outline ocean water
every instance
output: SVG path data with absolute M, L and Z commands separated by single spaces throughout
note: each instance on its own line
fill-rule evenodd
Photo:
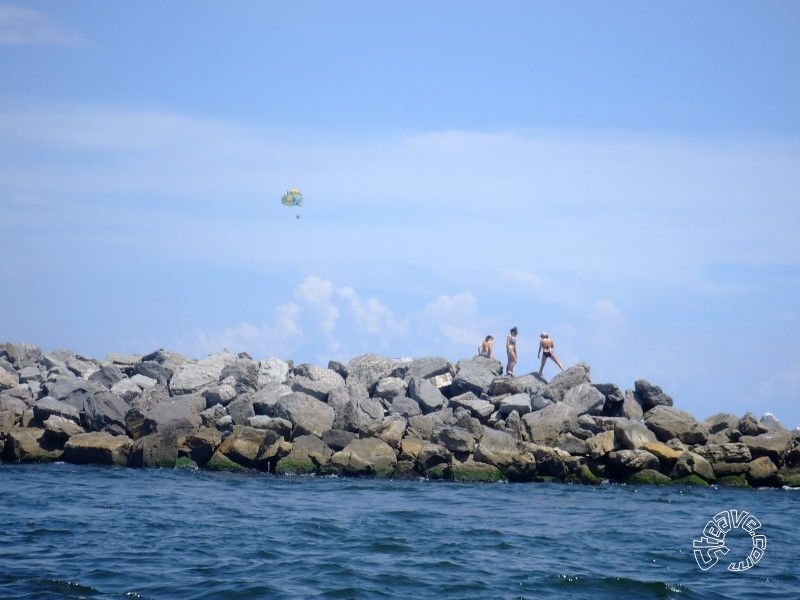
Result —
M 199 471 L 55 465 L 0 465 L 0 599 L 116 599 L 429 598 L 713 599 L 722 598 L 800 599 L 800 491 L 609 485 L 595 487 L 558 484 L 461 484 L 437 481 L 407 481 L 214 473 Z M 727 570 L 727 563 L 746 560 L 753 540 L 741 529 L 732 529 L 725 538 L 731 551 L 705 572 L 696 563 L 691 545 L 714 514 L 731 509 L 749 512 L 759 520 L 767 543 L 763 557 L 751 568 L 737 573 Z

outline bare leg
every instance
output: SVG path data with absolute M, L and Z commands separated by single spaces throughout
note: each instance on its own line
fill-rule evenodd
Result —
M 513 375 L 513 369 L 517 361 L 516 359 L 516 355 L 511 353 L 507 353 L 508 358 L 508 362 L 506 370 L 507 375 Z
M 542 356 L 541 358 L 541 362 L 539 372 L 538 374 L 541 376 L 543 372 L 544 366 L 547 358 L 546 356 Z
M 555 355 L 551 353 L 551 357 L 553 361 L 557 364 L 562 371 L 563 371 L 563 367 L 558 359 Z

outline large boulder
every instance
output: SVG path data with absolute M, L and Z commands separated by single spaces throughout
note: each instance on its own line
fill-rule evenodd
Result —
M 622 419 L 615 424 L 614 430 L 614 434 L 621 447 L 631 450 L 637 450 L 647 443 L 656 441 L 656 435 L 642 423 L 625 419 Z
M 275 358 L 267 358 L 260 362 L 257 381 L 258 388 L 261 388 L 270 383 L 279 384 L 285 383 L 288 379 L 290 371 L 290 365 L 285 361 Z
M 142 430 L 145 435 L 161 428 L 169 428 L 188 433 L 198 428 L 203 423 L 199 413 L 205 409 L 205 399 L 198 395 L 183 395 L 172 397 L 157 404 L 143 415 L 144 421 Z
M 336 429 L 332 429 L 324 433 L 322 439 L 328 447 L 335 451 L 343 450 L 350 442 L 359 437 L 358 433 Z
M 768 432 L 767 427 L 760 424 L 759 420 L 752 413 L 748 412 L 740 419 L 737 428 L 741 435 L 750 436 L 757 436 Z
M 327 402 L 331 391 L 335 388 L 330 382 L 323 380 L 313 380 L 307 377 L 300 376 L 290 380 L 289 384 L 293 392 L 302 393 L 315 398 L 323 402 Z
M 665 442 L 675 438 L 686 444 L 703 444 L 707 441 L 708 431 L 695 420 L 693 416 L 686 412 L 667 405 L 657 405 L 644 414 L 644 419 L 647 427 L 652 430 L 660 441 Z
M 46 433 L 46 437 L 48 441 L 57 447 L 63 447 L 63 444 L 72 436 L 81 433 L 85 433 L 85 430 L 73 420 L 56 415 L 52 415 L 42 422 Z
M 310 364 L 303 364 L 294 369 L 296 377 L 304 377 L 312 381 L 319 382 L 323 382 L 328 384 L 329 388 L 339 387 L 346 384 L 345 379 L 333 369 L 325 368 Z
M 476 442 L 475 437 L 471 432 L 460 427 L 451 426 L 440 429 L 436 432 L 433 441 L 455 454 L 471 454 L 475 449 Z
M 87 400 L 91 398 L 96 394 L 107 392 L 105 388 L 97 382 L 81 380 L 73 375 L 64 376 L 62 375 L 52 380 L 48 380 L 44 386 L 47 395 L 59 401 L 64 402 L 74 407 L 79 411 L 82 411 Z
M 708 481 L 714 481 L 716 476 L 710 463 L 703 456 L 691 451 L 685 451 L 676 462 L 671 475 L 675 478 L 681 478 L 696 475 Z
M 6 435 L 2 458 L 9 462 L 47 462 L 57 460 L 62 457 L 62 451 L 58 444 L 54 444 L 48 440 L 45 429 L 35 428 L 23 428 L 13 427 Z
M 616 450 L 624 449 L 616 438 L 614 430 L 610 430 L 600 432 L 586 439 L 585 442 L 589 456 L 596 458 L 600 458 Z
M 531 412 L 532 408 L 531 403 L 531 396 L 527 393 L 523 392 L 504 397 L 500 402 L 498 408 L 498 412 L 502 417 L 506 417 L 514 411 L 521 416 Z
M 427 357 L 415 359 L 409 362 L 402 371 L 402 377 L 407 378 L 415 377 L 429 379 L 442 375 L 453 375 L 455 372 L 455 368 L 447 359 L 439 357 Z M 396 377 L 401 375 L 396 373 Z
M 219 378 L 220 383 L 226 382 L 235 389 L 237 395 L 255 391 L 258 387 L 259 365 L 251 359 L 241 355 L 232 362 L 225 365 L 220 373 Z
M 583 383 L 566 391 L 562 400 L 565 404 L 571 407 L 579 414 L 589 414 L 598 415 L 602 414 L 605 401 L 605 396 L 593 386 L 588 383 Z
M 280 398 L 274 408 L 274 416 L 287 419 L 294 424 L 293 437 L 306 434 L 314 435 L 321 438 L 325 431 L 333 428 L 335 415 L 334 408 L 308 395 L 295 392 Z
M 267 468 L 262 460 L 262 455 L 267 448 L 282 438 L 275 432 L 268 430 L 257 429 L 245 426 L 235 426 L 231 434 L 223 440 L 222 444 L 217 448 L 218 452 L 236 463 L 251 468 L 259 468 L 263 470 Z
M 470 411 L 473 416 L 480 419 L 487 419 L 494 411 L 494 405 L 489 401 L 480 399 L 473 392 L 467 392 L 451 398 L 450 397 L 449 404 L 455 411 L 459 408 L 464 408 Z
M 413 377 L 408 380 L 408 396 L 417 402 L 424 413 L 436 412 L 447 405 L 447 398 L 431 383 L 426 379 Z
M 100 367 L 100 369 L 90 375 L 89 380 L 97 382 L 104 387 L 109 390 L 117 383 L 127 378 L 123 372 L 117 365 L 111 364 L 105 364 Z
M 81 419 L 79 411 L 73 406 L 64 402 L 55 399 L 49 396 L 46 396 L 36 402 L 33 406 L 33 410 L 35 419 L 42 423 L 53 415 L 69 419 L 79 424 Z
M 695 452 L 705 458 L 710 464 L 714 472 L 718 476 L 736 475 L 746 473 L 749 469 L 749 464 L 753 458 L 749 448 L 744 443 L 724 443 L 722 444 L 708 444 L 697 448 Z
M 672 398 L 663 392 L 660 387 L 656 386 L 645 380 L 637 380 L 634 384 L 635 388 L 634 391 L 635 396 L 645 412 L 650 410 L 657 406 L 672 406 L 673 402 Z
M 782 479 L 774 462 L 767 456 L 762 456 L 750 462 L 747 474 L 747 478 L 751 485 L 758 487 L 776 487 L 782 484 Z
M 580 363 L 559 373 L 550 381 L 542 392 L 543 396 L 557 402 L 561 402 L 568 390 L 576 387 L 582 384 L 587 384 L 591 383 L 590 376 L 590 369 L 588 365 L 584 363 Z
M 485 427 L 475 448 L 474 455 L 475 460 L 496 466 L 508 479 L 516 481 L 531 480 L 536 473 L 536 461 L 532 455 L 523 451 L 518 439 L 506 432 Z
M 492 363 L 486 359 L 479 357 L 469 360 L 462 360 L 458 362 L 456 375 L 451 386 L 451 395 L 459 395 L 467 392 L 471 392 L 480 397 L 488 392 L 489 388 L 497 375 L 492 368 Z
M 228 352 L 218 352 L 196 362 L 188 362 L 180 365 L 173 373 L 169 383 L 170 390 L 172 395 L 190 394 L 213 384 L 218 383 L 222 372 L 225 367 L 235 362 L 236 358 Z
M 19 375 L 15 372 L 11 372 L 1 369 L 0 370 L 0 391 L 10 389 L 16 387 L 19 383 Z
M 718 413 L 707 418 L 703 422 L 703 426 L 708 430 L 709 434 L 725 434 L 729 439 L 730 433 L 738 428 L 739 418 L 730 413 Z
M 175 466 L 179 456 L 178 442 L 181 437 L 178 432 L 173 429 L 161 429 L 138 439 L 134 441 L 128 455 L 128 465 L 132 467 L 148 467 L 171 468 Z
M 275 406 L 280 398 L 292 393 L 291 388 L 285 384 L 274 382 L 268 382 L 250 396 L 254 409 L 256 415 L 262 415 L 273 416 Z
M 527 439 L 538 444 L 548 444 L 552 445 L 557 443 L 561 434 L 571 432 L 577 428 L 578 413 L 573 408 L 561 402 L 547 406 L 538 411 L 526 414 L 522 418 L 525 427 Z
M 608 383 L 604 384 L 594 384 L 594 387 L 604 396 L 605 400 L 603 407 L 603 414 L 607 416 L 622 416 L 625 398 L 625 394 L 617 385 Z
M 406 396 L 408 388 L 408 383 L 403 379 L 396 377 L 386 377 L 377 382 L 374 392 L 374 396 L 381 399 L 391 402 L 396 398 Z
M 249 419 L 255 416 L 254 406 L 251 398 L 249 394 L 246 393 L 239 396 L 233 401 L 228 404 L 226 408 L 228 413 L 232 419 L 233 423 L 237 425 L 247 425 Z
M 609 453 L 607 456 L 608 466 L 612 473 L 625 478 L 634 472 L 649 469 L 658 470 L 660 465 L 659 459 L 654 455 L 647 451 L 641 449 L 637 450 L 624 449 Z
M 776 433 L 765 433 L 755 436 L 746 435 L 740 437 L 739 442 L 747 447 L 754 458 L 765 456 L 773 460 L 776 464 L 780 462 L 785 454 L 789 451 L 793 444 L 795 437 L 792 432 L 784 431 Z
M 339 469 L 344 473 L 350 475 L 388 475 L 393 472 L 397 464 L 397 457 L 394 450 L 385 442 L 376 438 L 367 438 L 365 439 L 356 439 L 351 442 L 342 450 L 332 455 L 330 462 L 335 467 Z
M 144 361 L 137 363 L 134 367 L 135 376 L 138 375 L 154 380 L 159 384 L 165 387 L 167 387 L 174 371 L 166 366 L 155 361 L 142 360 Z
M 112 385 L 110 389 L 111 393 L 120 398 L 128 404 L 131 404 L 136 398 L 142 394 L 143 388 L 131 379 L 125 378 Z M 157 381 L 141 376 L 136 376 L 145 379 L 149 379 L 155 385 Z
M 627 390 L 624 395 L 624 398 L 621 410 L 619 416 L 630 419 L 635 421 L 639 421 L 643 419 L 644 411 L 640 403 L 632 390 Z
M 202 467 L 208 462 L 222 442 L 222 435 L 216 428 L 202 427 L 197 430 L 187 435 L 184 444 L 185 450 L 188 456 L 197 464 Z
M 408 418 L 422 414 L 422 410 L 418 402 L 405 396 L 400 396 L 393 399 L 391 404 L 388 410 L 389 414 L 396 414 Z
M 334 412 L 334 419 L 333 428 L 357 432 L 367 427 L 375 421 L 383 418 L 385 412 L 382 404 L 378 398 L 370 398 L 366 385 L 358 382 L 351 382 L 346 385 L 334 388 L 328 396 L 328 404 Z
M 314 473 L 328 462 L 332 454 L 331 448 L 327 446 L 323 440 L 314 435 L 302 435 L 293 440 L 291 451 L 285 456 L 279 459 L 275 466 L 275 472 L 279 474 L 297 474 Z
M 405 434 L 408 422 L 406 418 L 399 415 L 392 415 L 380 420 L 373 421 L 368 427 L 362 429 L 359 436 L 363 438 L 370 437 L 376 437 L 384 441 L 392 447 L 397 448 L 401 440 Z
M 391 375 L 399 365 L 399 361 L 390 359 L 372 354 L 365 354 L 352 359 L 346 366 L 348 384 L 355 383 L 359 383 L 365 386 L 370 394 L 373 392 L 375 386 L 380 379 Z
M 102 392 L 86 399 L 81 414 L 81 424 L 89 431 L 107 431 L 115 435 L 125 435 L 127 431 L 126 426 L 126 415 L 131 407 L 120 398 L 109 392 Z
M 12 343 L 8 342 L 0 345 L 0 356 L 6 357 L 16 370 L 20 370 L 25 367 L 38 363 L 42 356 L 41 350 L 38 346 L 22 343 Z
M 518 394 L 525 392 L 525 386 L 522 380 L 522 377 L 506 376 L 500 376 L 493 379 L 487 391 L 488 395 L 493 397 L 500 396 Z
M 427 440 L 431 440 L 436 432 L 440 429 L 449 425 L 455 425 L 455 421 L 452 409 L 448 407 L 439 411 L 423 415 L 413 416 L 408 419 L 407 436 Z
M 115 436 L 107 432 L 92 432 L 74 435 L 65 443 L 63 457 L 64 462 L 83 464 L 91 463 L 95 464 L 118 465 L 123 466 L 127 464 L 129 452 L 133 442 L 128 436 Z

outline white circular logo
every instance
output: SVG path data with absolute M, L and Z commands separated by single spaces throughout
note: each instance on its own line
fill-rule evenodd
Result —
M 741 529 L 750 535 L 752 539 L 752 547 L 748 555 L 745 559 L 730 563 L 727 568 L 730 571 L 743 571 L 749 569 L 759 562 L 764 554 L 766 546 L 766 537 L 762 535 L 757 535 L 755 531 L 761 527 L 761 522 L 747 511 L 728 510 L 716 514 L 706 525 L 703 530 L 703 536 L 698 540 L 693 540 L 694 556 L 699 567 L 704 571 L 709 569 L 718 562 L 719 554 L 727 555 L 730 549 L 725 545 L 725 537 L 728 532 L 734 529 Z

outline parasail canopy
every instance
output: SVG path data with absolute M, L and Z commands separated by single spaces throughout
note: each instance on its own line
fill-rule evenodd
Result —
M 303 203 L 303 196 L 301 192 L 295 188 L 291 188 L 284 194 L 281 200 L 282 204 L 286 206 L 301 206 Z

